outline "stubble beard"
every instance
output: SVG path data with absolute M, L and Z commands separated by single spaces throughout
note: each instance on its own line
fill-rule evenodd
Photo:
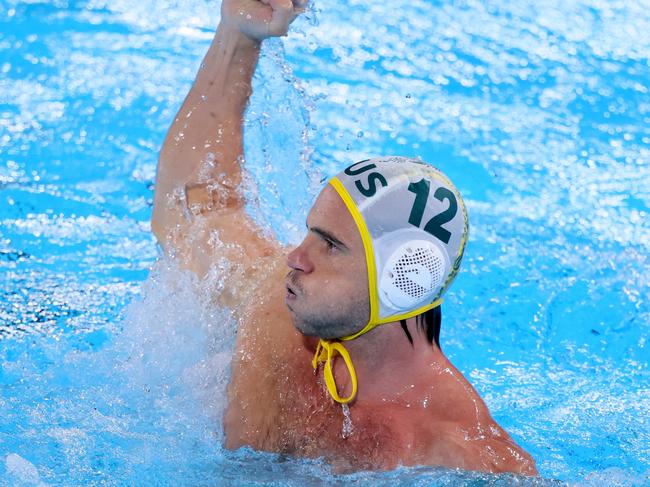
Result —
M 363 304 L 363 300 L 350 300 L 349 302 L 325 306 L 326 309 L 317 310 L 303 302 L 300 306 L 293 307 L 298 309 L 290 309 L 294 327 L 304 335 L 326 339 L 332 339 L 339 338 L 353 334 L 360 330 L 367 324 L 369 313 L 369 306 Z M 300 300 L 309 299 L 303 294 Z M 308 308 L 303 311 L 299 308 Z
M 287 278 L 297 293 L 298 302 L 289 307 L 294 327 L 304 335 L 326 339 L 333 339 L 351 335 L 363 328 L 368 323 L 369 311 L 369 304 L 367 296 L 352 296 L 348 295 L 343 298 L 330 298 L 325 304 L 312 302 L 317 298 L 307 292 L 297 277 L 296 272 L 292 270 L 287 274 Z

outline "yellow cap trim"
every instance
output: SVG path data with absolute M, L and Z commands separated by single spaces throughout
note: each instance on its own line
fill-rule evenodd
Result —
M 377 290 L 377 281 L 375 259 L 372 243 L 372 239 L 365 222 L 354 201 L 344 186 L 337 177 L 333 177 L 330 181 L 331 186 L 335 189 L 343 201 L 356 224 L 363 242 L 367 267 L 370 305 L 370 316 L 368 324 L 355 337 L 367 331 L 366 329 L 379 319 L 379 302 Z M 352 339 L 346 337 L 345 339 Z
M 380 319 L 379 314 L 380 309 L 379 302 L 377 280 L 377 274 L 375 258 L 372 242 L 372 238 L 364 220 L 353 199 L 345 187 L 337 177 L 333 177 L 329 182 L 337 192 L 343 201 L 356 224 L 363 242 L 368 272 L 369 298 L 370 300 L 370 315 L 368 323 L 359 331 L 351 335 L 341 337 L 340 340 L 346 341 L 354 339 L 366 333 L 379 325 L 407 319 L 421 314 L 430 309 L 437 307 L 442 303 L 442 299 L 440 298 L 429 304 L 403 314 L 395 315 Z M 445 177 L 438 178 L 444 181 L 451 185 Z M 441 290 L 445 288 L 444 283 Z
M 419 315 L 442 304 L 443 300 L 442 298 L 438 298 L 438 299 L 431 303 L 423 306 L 415 310 L 399 315 L 389 316 L 385 318 L 378 321 L 375 326 L 394 322 L 411 318 Z

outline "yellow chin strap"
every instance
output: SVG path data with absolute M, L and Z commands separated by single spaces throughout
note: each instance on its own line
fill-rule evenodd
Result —
M 356 397 L 357 391 L 357 376 L 349 353 L 343 344 L 337 340 L 320 339 L 314 356 L 312 360 L 312 365 L 315 371 L 320 363 L 324 363 L 324 378 L 327 389 L 332 398 L 337 402 L 342 404 L 346 404 L 350 402 Z M 338 354 L 342 357 L 346 365 L 352 386 L 352 390 L 349 396 L 344 398 L 339 395 L 332 367 L 332 361 Z M 378 323 L 370 324 L 365 327 L 359 332 L 339 339 L 345 341 L 354 339 L 382 324 L 398 321 L 416 316 L 427 310 L 438 306 L 443 302 L 441 297 L 429 305 L 409 313 L 404 314 L 392 319 L 391 321 L 386 320 Z
M 353 400 L 357 392 L 357 379 L 355 370 L 348 352 L 342 343 L 335 341 L 320 339 L 312 363 L 313 368 L 316 369 L 321 362 L 325 363 L 324 370 L 324 376 L 327 389 L 330 394 L 335 401 L 342 404 L 346 404 Z M 332 368 L 332 360 L 337 354 L 342 357 L 348 369 L 352 386 L 352 390 L 351 395 L 345 398 L 341 398 L 338 392 Z

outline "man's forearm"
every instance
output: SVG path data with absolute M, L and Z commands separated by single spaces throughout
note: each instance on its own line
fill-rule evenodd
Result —
M 160 155 L 156 185 L 156 199 L 153 220 L 168 204 L 167 200 L 176 188 L 217 179 L 232 187 L 237 186 L 241 180 L 240 157 L 242 153 L 242 123 L 243 115 L 251 90 L 251 81 L 259 54 L 260 42 L 249 38 L 237 30 L 224 25 L 220 25 L 193 84 L 167 135 Z
M 291 23 L 305 8 L 306 0 L 221 0 L 221 22 L 192 87 L 166 136 L 159 159 L 152 222 L 152 228 L 160 242 L 165 242 L 171 231 L 184 221 L 188 204 L 191 212 L 224 208 L 240 211 L 244 206 L 238 191 L 232 191 L 239 186 L 242 178 L 240 163 L 243 150 L 242 135 L 243 113 L 251 92 L 251 81 L 259 55 L 260 44 L 263 39 L 285 35 Z

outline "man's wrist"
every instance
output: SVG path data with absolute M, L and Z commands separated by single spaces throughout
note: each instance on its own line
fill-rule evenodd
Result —
M 216 35 L 219 40 L 225 44 L 228 44 L 234 47 L 235 51 L 239 52 L 254 51 L 259 50 L 262 41 L 247 35 L 237 26 L 227 22 L 221 21 L 217 29 L 217 33 Z

